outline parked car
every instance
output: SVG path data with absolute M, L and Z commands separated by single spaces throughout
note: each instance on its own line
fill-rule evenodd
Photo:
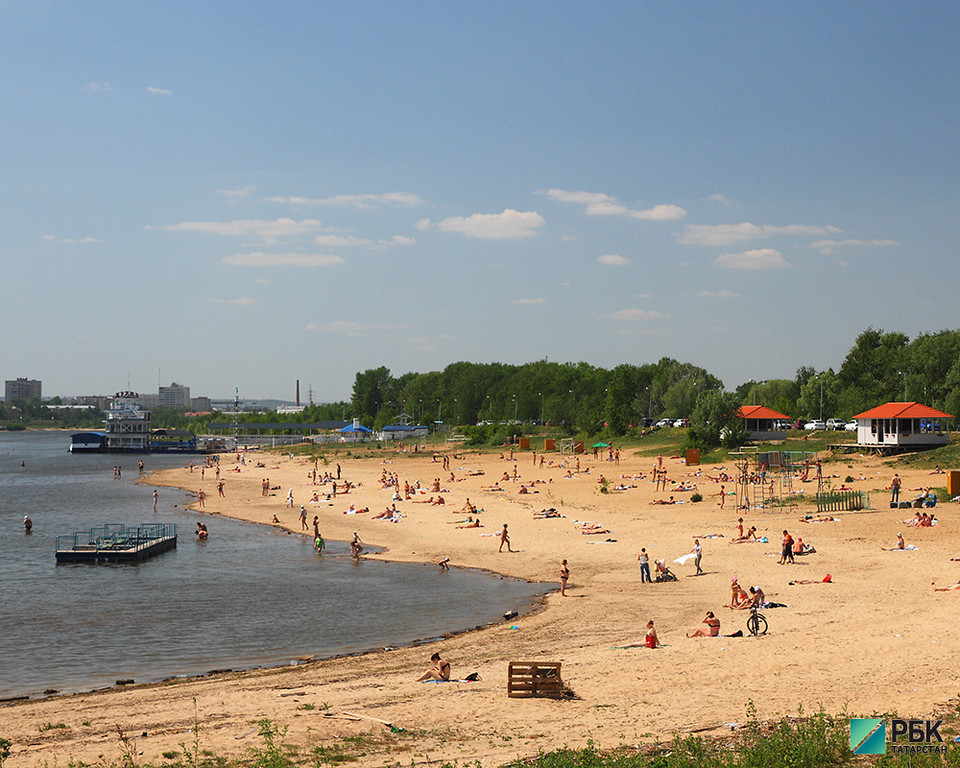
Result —
M 781 420 L 774 422 L 774 431 L 784 431 L 789 430 L 793 428 L 792 422 L 788 421 Z
M 840 430 L 844 429 L 846 423 L 841 420 L 833 418 L 826 419 L 826 428 L 830 430 Z
M 806 430 L 826 430 L 827 426 L 826 422 L 819 420 L 814 420 L 806 423 L 803 428 Z
M 659 428 L 663 428 L 672 426 L 674 420 L 668 419 L 662 419 L 655 425 Z
M 858 425 L 857 421 L 849 421 L 844 426 L 845 431 L 853 432 L 857 431 Z
M 673 426 L 676 428 L 689 428 L 689 419 L 678 419 L 674 421 Z

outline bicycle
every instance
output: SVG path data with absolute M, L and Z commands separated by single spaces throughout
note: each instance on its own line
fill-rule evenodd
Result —
M 751 607 L 751 614 L 747 621 L 747 630 L 752 636 L 765 635 L 768 629 L 767 619 L 758 611 L 756 606 Z

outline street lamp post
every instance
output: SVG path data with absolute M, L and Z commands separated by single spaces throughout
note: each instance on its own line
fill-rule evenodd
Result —
M 820 386 L 820 411 L 819 420 L 822 421 L 823 419 L 823 387 L 822 376 L 818 375 L 818 379 Z

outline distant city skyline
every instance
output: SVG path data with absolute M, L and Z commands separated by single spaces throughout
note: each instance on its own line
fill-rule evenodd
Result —
M 9 2 L 2 8 L 0 244 L 5 289 L 0 374 L 42 380 L 45 395 L 155 391 L 160 374 L 213 398 L 294 399 L 295 381 L 319 403 L 350 399 L 355 372 L 384 365 L 395 374 L 440 370 L 454 362 L 584 362 L 607 368 L 674 358 L 703 367 L 731 389 L 750 379 L 791 378 L 800 366 L 835 369 L 867 326 L 916 334 L 958 326 L 954 281 L 958 235 L 958 111 L 960 7 L 951 2 L 653 4 L 609 2 L 590 4 L 270 3 L 65 4 Z

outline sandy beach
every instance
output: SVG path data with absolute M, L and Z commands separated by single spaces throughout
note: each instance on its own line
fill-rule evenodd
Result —
M 888 509 L 890 479 L 896 470 L 903 479 L 902 498 L 912 498 L 915 488 L 946 485 L 946 476 L 896 468 L 878 457 L 840 456 L 824 460 L 823 474 L 871 493 L 873 512 L 838 514 L 839 522 L 800 522 L 816 509 L 804 502 L 795 512 L 737 511 L 734 496 L 720 510 L 718 466 L 688 467 L 677 457 L 662 457 L 671 481 L 695 484 L 705 500 L 690 504 L 690 492 L 656 491 L 650 473 L 658 459 L 625 450 L 618 464 L 586 453 L 578 458 L 545 453 L 543 467 L 532 451 L 452 454 L 448 471 L 433 454 L 341 447 L 317 467 L 353 484 L 348 494 L 326 501 L 331 485 L 312 485 L 312 460 L 252 452 L 241 467 L 231 453 L 220 457 L 224 496 L 219 498 L 214 470 L 171 469 L 148 477 L 149 483 L 205 492 L 204 521 L 215 537 L 217 514 L 268 524 L 277 516 L 282 526 L 299 535 L 301 503 L 327 539 L 349 541 L 356 531 L 364 543 L 383 549 L 366 557 L 476 568 L 558 586 L 562 559 L 571 571 L 566 598 L 553 591 L 535 613 L 433 644 L 297 665 L 23 702 L 0 707 L 0 736 L 15 742 L 7 767 L 121 759 L 121 730 L 145 762 L 163 762 L 162 754 L 191 743 L 198 723 L 200 748 L 229 758 L 258 745 L 257 722 L 266 718 L 287 729 L 285 740 L 304 753 L 363 735 L 358 766 L 475 760 L 489 766 L 562 746 L 638 744 L 667 739 L 675 732 L 719 732 L 745 720 L 750 701 L 762 718 L 817 710 L 855 715 L 895 711 L 906 717 L 926 717 L 958 694 L 950 670 L 960 651 L 960 591 L 935 592 L 960 578 L 956 505 L 942 502 L 934 509 L 942 524 L 928 529 L 902 524 L 914 512 Z M 766 636 L 687 639 L 709 609 L 717 613 L 723 636 L 746 628 L 747 612 L 727 609 L 733 576 L 744 586 L 761 585 L 768 599 L 786 606 L 764 610 L 771 629 Z M 561 661 L 563 679 L 574 696 L 564 700 L 507 698 L 508 661 Z M 479 682 L 415 683 L 435 650 L 451 663 L 455 679 L 477 671 Z M 380 485 L 384 472 L 427 491 L 396 503 L 399 523 L 372 519 L 390 505 L 393 491 Z M 679 581 L 641 585 L 637 557 L 642 546 L 653 561 L 664 557 Z M 792 564 L 779 565 L 783 529 L 817 549 Z M 692 550 L 697 536 L 703 548 L 702 576 L 673 560 Z M 642 641 L 647 620 L 654 619 L 663 648 L 615 648 Z M 768 543 L 733 543 L 740 514 Z M 468 498 L 478 509 L 483 528 L 458 528 Z M 513 552 L 499 551 L 502 524 L 507 523 Z M 898 531 L 915 550 L 892 552 Z M 793 485 L 812 498 L 817 486 L 813 481 Z M 561 516 L 541 519 L 535 513 L 552 507 Z M 584 522 L 609 532 L 586 535 Z M 458 595 L 439 593 L 439 607 Z M 601 493 L 600 475 L 609 480 L 609 493 Z M 672 495 L 682 504 L 653 504 Z M 265 477 L 276 490 L 261 495 Z M 442 494 L 444 506 L 423 502 Z M 351 504 L 367 513 L 345 514 Z

